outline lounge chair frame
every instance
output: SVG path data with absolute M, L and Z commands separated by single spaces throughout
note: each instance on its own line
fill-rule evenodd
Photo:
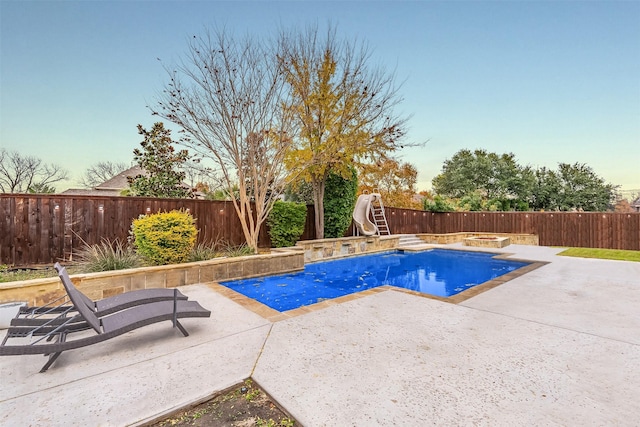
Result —
M 91 301 L 70 282 L 65 283 L 68 276 L 64 268 L 60 267 L 58 272 L 72 304 L 68 310 L 63 310 L 50 322 L 31 327 L 18 326 L 10 327 L 0 346 L 0 355 L 20 355 L 43 354 L 50 357 L 39 372 L 45 372 L 64 351 L 80 348 L 107 340 L 144 326 L 167 320 L 171 321 L 174 328 L 178 328 L 185 337 L 189 335 L 178 319 L 190 317 L 210 317 L 211 312 L 205 309 L 196 302 L 178 299 L 178 289 L 174 290 L 174 298 L 169 301 L 159 301 L 136 305 L 99 318 L 86 301 Z M 9 339 L 18 337 L 29 338 L 40 337 L 28 344 L 6 345 Z M 97 334 L 68 341 L 68 337 L 79 331 L 85 331 L 92 328 Z M 67 315 L 72 311 L 78 312 L 73 316 Z
M 99 318 L 124 309 L 147 303 L 171 300 L 176 299 L 185 301 L 189 298 L 176 289 L 160 288 L 150 288 L 131 291 L 96 301 L 91 300 L 83 295 L 85 302 L 95 313 Z M 69 305 L 68 293 L 44 306 L 30 307 L 21 307 L 16 317 L 11 320 L 11 326 L 38 326 L 44 324 L 51 324 L 51 315 L 58 317 L 61 313 L 76 314 L 73 305 Z M 58 273 L 61 280 L 66 289 L 75 287 L 68 274 L 58 262 L 54 267 Z M 67 321 L 63 317 L 55 321 Z

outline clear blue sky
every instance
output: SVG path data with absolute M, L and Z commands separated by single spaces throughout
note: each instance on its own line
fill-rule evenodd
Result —
M 156 57 L 169 64 L 186 52 L 187 38 L 221 24 L 237 34 L 252 33 L 269 36 L 281 26 L 335 23 L 342 35 L 366 40 L 374 51 L 373 60 L 395 70 L 403 83 L 401 111 L 411 115 L 409 141 L 429 141 L 424 148 L 407 150 L 402 157 L 419 167 L 419 190 L 430 188 L 431 179 L 440 172 L 443 162 L 459 150 L 480 148 L 499 153 L 513 152 L 521 164 L 556 168 L 559 162 L 589 164 L 598 175 L 626 190 L 640 190 L 640 1 L 442 2 L 429 1 L 345 2 L 83 1 L 0 1 L 0 146 L 62 165 L 70 171 L 73 180 L 58 188 L 77 187 L 76 181 L 87 167 L 100 161 L 132 162 L 132 150 L 140 145 L 136 124 L 150 127 L 155 121 L 147 108 L 167 77 Z

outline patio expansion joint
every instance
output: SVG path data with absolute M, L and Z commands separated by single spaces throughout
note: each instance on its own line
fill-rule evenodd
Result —
M 259 362 L 262 355 L 267 342 L 273 329 L 274 323 L 269 324 L 269 329 L 264 339 L 254 363 L 251 370 L 250 377 L 253 377 L 256 368 Z
M 494 311 L 470 306 L 465 304 L 466 301 L 455 305 L 466 307 L 464 308 L 480 311 L 509 318 L 532 323 L 561 330 L 569 331 L 575 333 L 587 335 L 614 342 L 640 347 L 640 343 L 623 340 L 618 339 L 593 333 L 570 328 L 553 324 L 531 319 L 512 315 Z

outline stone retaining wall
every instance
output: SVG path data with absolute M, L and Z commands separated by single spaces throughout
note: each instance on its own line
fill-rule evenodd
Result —
M 304 268 L 304 257 L 302 253 L 284 252 L 280 253 L 229 258 L 218 258 L 206 261 L 172 265 L 73 275 L 71 278 L 75 285 L 90 298 L 96 300 L 133 290 L 149 288 L 168 288 L 204 282 L 229 280 L 298 271 Z M 66 294 L 58 277 L 17 282 L 0 283 L 0 302 L 24 301 L 31 305 L 44 305 Z
M 96 300 L 133 290 L 148 288 L 169 288 L 198 283 L 239 279 L 264 275 L 279 274 L 302 270 L 305 263 L 321 260 L 395 249 L 399 243 L 400 236 L 361 236 L 296 242 L 296 247 L 273 249 L 271 254 L 228 258 L 218 258 L 206 261 L 172 265 L 73 275 L 71 281 L 90 298 Z M 32 306 L 44 305 L 66 294 L 57 276 L 56 277 L 17 282 L 0 283 L 0 303 L 18 301 L 23 301 Z M 461 242 L 466 237 L 501 236 L 509 236 L 512 244 L 538 245 L 538 239 L 536 235 L 488 233 L 451 233 L 447 234 L 419 234 L 418 236 L 427 243 L 443 244 Z

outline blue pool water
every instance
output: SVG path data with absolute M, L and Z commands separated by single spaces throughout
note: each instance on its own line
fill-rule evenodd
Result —
M 395 251 L 307 264 L 302 272 L 224 282 L 223 285 L 260 302 L 278 311 L 285 311 L 368 289 L 384 285 L 390 285 L 438 296 L 448 297 L 522 267 L 528 263 L 491 258 L 496 254 L 435 249 L 421 252 L 407 252 Z

